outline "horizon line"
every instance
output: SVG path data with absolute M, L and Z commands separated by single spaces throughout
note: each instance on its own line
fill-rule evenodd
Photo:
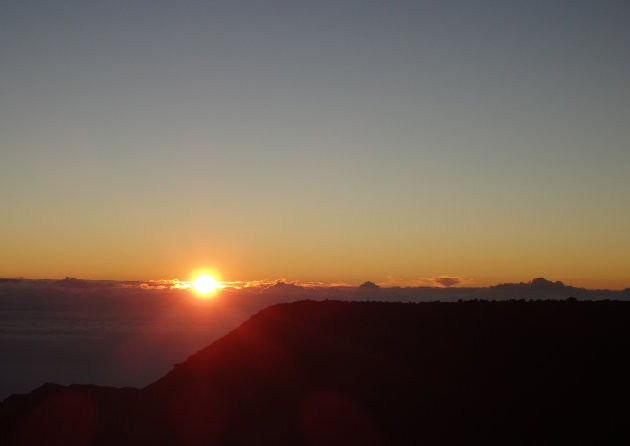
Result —
M 571 285 L 558 280 L 554 281 L 541 277 L 536 277 L 527 281 L 513 282 L 500 282 L 486 286 L 473 285 L 471 279 L 463 279 L 453 276 L 437 276 L 439 277 L 412 279 L 408 280 L 395 280 L 389 279 L 382 281 L 372 281 L 368 280 L 358 284 L 349 282 L 331 282 L 290 280 L 285 278 L 242 281 L 226 281 L 218 280 L 225 290 L 256 289 L 265 289 L 275 286 L 292 286 L 306 289 L 331 288 L 400 289 L 426 288 L 445 289 L 480 289 L 496 287 L 505 285 L 536 286 L 552 286 L 597 291 L 621 291 L 630 290 L 630 286 L 623 288 L 590 288 Z M 139 288 L 152 289 L 190 289 L 193 281 L 174 278 L 168 279 L 132 280 L 108 279 L 86 279 L 78 277 L 67 276 L 63 278 L 45 277 L 21 277 L 0 277 L 0 283 L 11 281 L 52 281 L 56 282 L 71 281 L 76 283 L 81 282 L 99 282 L 116 283 L 124 285 L 135 285 Z

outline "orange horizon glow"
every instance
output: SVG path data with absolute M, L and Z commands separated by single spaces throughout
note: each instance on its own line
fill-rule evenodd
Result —
M 179 289 L 193 299 L 203 296 L 192 284 L 201 273 L 211 275 L 228 290 L 264 286 L 279 280 L 302 286 L 358 286 L 367 281 L 383 287 L 483 287 L 541 278 L 581 288 L 622 290 L 630 287 L 630 128 L 627 123 L 630 98 L 626 95 L 630 61 L 618 55 L 630 45 L 626 14 L 620 15 L 617 2 L 591 2 L 587 8 L 544 8 L 545 14 L 526 13 L 515 4 L 470 15 L 466 8 L 426 8 L 421 1 L 393 7 L 387 2 L 357 2 L 357 15 L 339 11 L 333 2 L 308 16 L 308 26 L 300 27 L 306 10 L 291 1 L 263 20 L 257 10 L 238 3 L 191 2 L 188 6 L 163 1 L 151 10 L 150 20 L 135 20 L 121 1 L 102 13 L 96 2 L 66 14 L 14 2 L 2 27 L 4 65 L 0 86 L 6 94 L 0 126 L 0 182 L 3 216 L 0 220 L 0 278 L 113 280 L 124 285 Z M 575 44 L 576 24 L 586 44 Z M 251 46 L 252 35 L 261 39 Z
M 432 286 L 435 278 L 454 277 L 461 279 L 454 287 L 483 287 L 506 283 L 520 283 L 539 277 L 582 288 L 620 290 L 630 287 L 629 263 L 624 260 L 625 252 L 611 252 L 607 255 L 593 255 L 585 262 L 576 254 L 565 261 L 560 253 L 550 256 L 539 253 L 540 257 L 522 255 L 512 260 L 513 255 L 506 254 L 485 260 L 474 257 L 465 245 L 455 257 L 433 256 L 428 246 L 424 255 L 406 253 L 402 249 L 399 255 L 382 255 L 382 249 L 369 253 L 359 250 L 355 253 L 348 249 L 331 256 L 321 255 L 306 257 L 307 252 L 269 252 L 267 256 L 251 255 L 247 249 L 242 259 L 222 253 L 210 256 L 205 252 L 211 248 L 205 244 L 196 251 L 183 250 L 175 255 L 171 255 L 169 246 L 164 248 L 167 255 L 137 250 L 137 256 L 130 259 L 91 257 L 71 252 L 60 261 L 38 254 L 36 263 L 28 263 L 28 259 L 11 255 L 11 250 L 0 261 L 0 277 L 62 279 L 68 276 L 91 280 L 106 280 L 146 282 L 177 278 L 182 288 L 192 288 L 191 282 L 201 274 L 209 274 L 222 283 L 244 287 L 281 280 L 292 283 L 333 284 L 341 283 L 355 286 L 369 280 L 382 287 L 397 286 Z M 610 262 L 605 271 L 599 261 L 602 257 Z M 77 265 L 72 260 L 76 258 L 88 259 Z M 20 253 L 25 256 L 28 252 L 23 248 Z M 383 249 L 392 250 L 384 244 Z
M 107 281 L 122 282 L 121 287 L 135 287 L 155 289 L 178 289 L 196 292 L 199 297 L 205 296 L 195 286 L 196 280 L 201 276 L 208 275 L 216 281 L 216 288 L 206 294 L 211 295 L 222 289 L 229 290 L 235 290 L 260 287 L 265 288 L 281 282 L 307 288 L 344 287 L 355 287 L 369 280 L 382 288 L 399 287 L 404 288 L 415 287 L 462 288 L 462 287 L 483 288 L 503 284 L 511 284 L 528 283 L 534 278 L 541 277 L 553 282 L 560 281 L 565 285 L 593 290 L 623 290 L 630 287 L 630 281 L 616 278 L 607 280 L 588 278 L 566 277 L 547 274 L 532 274 L 522 277 L 491 278 L 480 276 L 476 277 L 451 275 L 439 275 L 410 279 L 402 277 L 393 277 L 379 278 L 366 274 L 363 279 L 341 280 L 334 278 L 330 280 L 304 280 L 284 277 L 259 279 L 239 280 L 232 278 L 221 280 L 216 270 L 198 269 L 191 274 L 189 280 L 171 279 L 155 279 L 113 278 L 101 275 L 95 276 L 83 275 L 49 275 L 45 276 L 25 275 L 0 275 L 3 278 L 29 280 L 61 280 L 65 278 L 70 278 L 89 281 Z M 457 279 L 447 286 L 439 282 L 445 278 Z

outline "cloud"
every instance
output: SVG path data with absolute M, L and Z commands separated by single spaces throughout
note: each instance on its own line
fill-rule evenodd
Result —
M 376 290 L 380 289 L 380 286 L 376 285 L 375 283 L 370 281 L 366 281 L 358 287 L 359 289 L 366 290 Z
M 441 276 L 433 278 L 432 279 L 433 283 L 437 286 L 445 288 L 451 287 L 461 283 L 461 278 L 457 277 Z
M 537 278 L 532 278 L 527 284 L 532 286 L 541 287 L 562 287 L 564 286 L 563 282 L 559 281 L 557 281 L 553 282 L 541 277 Z
M 475 281 L 472 279 L 465 279 L 460 277 L 441 275 L 443 276 L 431 277 L 424 277 L 413 279 L 405 279 L 388 276 L 387 280 L 380 282 L 376 284 L 383 288 L 396 287 L 410 288 L 425 287 L 430 287 L 449 288 L 458 285 L 468 286 Z
M 137 288 L 149 290 L 179 289 L 188 289 L 192 288 L 192 282 L 185 281 L 181 281 L 177 279 L 163 279 L 161 280 L 151 280 L 144 282 L 125 282 L 122 286 L 129 288 Z
M 266 288 L 265 291 L 277 292 L 282 293 L 288 293 L 302 291 L 304 290 L 304 288 L 294 283 L 288 283 L 281 280 Z
M 63 279 L 49 282 L 55 286 L 62 288 L 75 289 L 82 289 L 86 290 L 89 289 L 108 288 L 115 287 L 119 286 L 119 283 L 114 281 L 108 280 L 87 280 L 79 279 L 72 277 L 67 277 Z
M 278 279 L 267 279 L 248 281 L 223 281 L 221 282 L 226 288 L 235 290 L 244 289 L 255 290 L 280 289 L 285 285 L 284 289 L 289 289 L 285 286 L 293 286 L 298 289 L 314 289 L 336 287 L 350 287 L 350 284 L 343 282 L 336 282 L 332 283 L 317 281 L 307 281 L 291 280 L 284 278 L 280 278 Z

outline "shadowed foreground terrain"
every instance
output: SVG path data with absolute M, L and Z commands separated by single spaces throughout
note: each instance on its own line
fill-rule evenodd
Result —
M 276 445 L 507 444 L 626 444 L 630 411 L 630 369 L 627 358 L 630 347 L 630 303 L 606 301 L 588 302 L 572 301 L 423 303 L 419 304 L 365 302 L 306 301 L 276 305 L 263 310 L 235 330 L 174 367 L 170 373 L 144 389 L 45 385 L 29 394 L 12 396 L 0 405 L 0 444 L 119 445 L 199 445 L 272 444 Z

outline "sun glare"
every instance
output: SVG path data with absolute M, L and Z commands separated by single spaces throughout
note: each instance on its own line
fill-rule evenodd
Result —
M 195 279 L 193 283 L 194 289 L 198 292 L 202 294 L 207 294 L 212 292 L 221 287 L 220 283 L 213 277 L 208 274 L 202 274 Z

